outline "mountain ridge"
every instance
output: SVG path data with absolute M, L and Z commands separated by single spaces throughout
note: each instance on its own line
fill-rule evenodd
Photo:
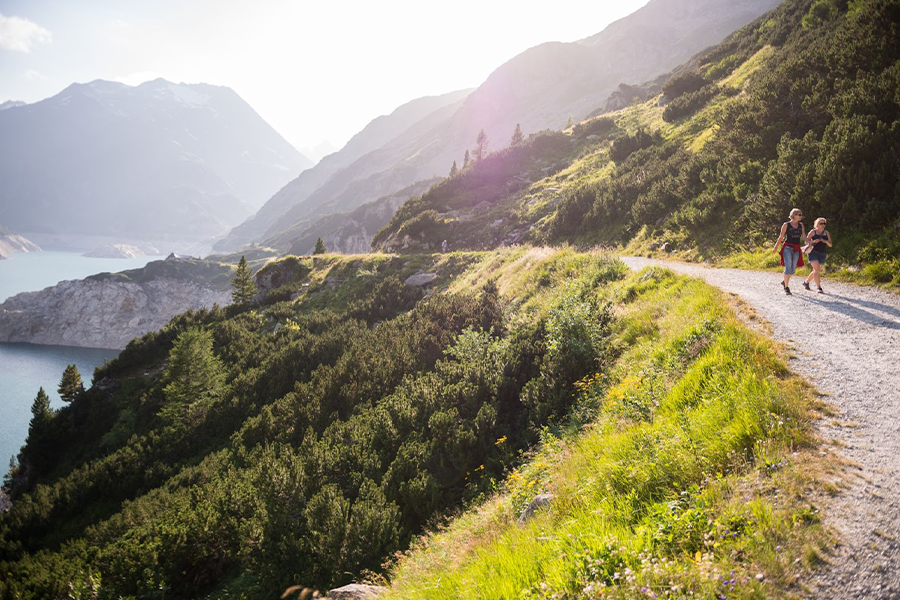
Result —
M 318 163 L 287 184 L 266 202 L 255 215 L 229 232 L 228 236 L 215 245 L 216 250 L 233 250 L 244 244 L 266 238 L 268 231 L 281 219 L 287 219 L 290 225 L 310 211 L 292 219 L 289 212 L 294 204 L 305 200 L 320 187 L 324 185 L 337 173 L 364 155 L 377 149 L 402 134 L 411 126 L 447 105 L 457 103 L 468 94 L 470 90 L 461 90 L 437 96 L 429 96 L 409 101 L 388 114 L 377 117 L 349 140 L 342 149 L 325 157 Z
M 517 123 L 527 135 L 546 128 L 559 129 L 569 117 L 581 119 L 603 104 L 621 81 L 645 81 L 670 70 L 711 43 L 720 40 L 733 31 L 735 23 L 748 23 L 776 4 L 777 0 L 728 0 L 726 10 L 720 0 L 654 0 L 631 15 L 608 26 L 601 32 L 575 43 L 549 42 L 526 50 L 497 68 L 465 100 L 458 110 L 428 131 L 400 138 L 361 158 L 345 172 L 340 185 L 333 177 L 331 188 L 317 190 L 301 200 L 288 194 L 281 198 L 282 206 L 295 202 L 268 229 L 260 241 L 267 243 L 308 214 L 324 209 L 342 212 L 396 191 L 416 181 L 446 174 L 454 160 L 461 165 L 464 152 L 473 146 L 478 132 L 483 129 L 494 144 L 500 145 L 510 138 Z M 666 16 L 665 25 L 648 29 L 642 23 Z M 607 29 L 617 36 L 611 41 L 604 41 Z M 641 53 L 641 58 L 634 58 L 635 49 Z M 641 20 L 637 26 L 631 26 L 635 18 Z M 566 62 L 567 68 L 559 68 L 559 62 Z M 664 11 L 673 5 L 678 10 Z M 692 32 L 678 34 L 674 30 Z

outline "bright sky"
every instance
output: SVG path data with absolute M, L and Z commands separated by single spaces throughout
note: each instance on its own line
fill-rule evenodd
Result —
M 523 50 L 546 41 L 574 41 L 600 32 L 606 25 L 646 4 L 647 0 L 592 1 L 558 0 L 549 3 L 517 0 L 454 0 L 438 3 L 425 0 L 154 0 L 0 0 L 0 100 L 37 101 L 54 95 L 72 83 L 103 79 L 135 84 L 158 77 L 185 83 L 202 82 L 230 86 L 299 150 L 327 141 L 338 148 L 371 120 L 415 98 L 479 86 L 493 70 Z

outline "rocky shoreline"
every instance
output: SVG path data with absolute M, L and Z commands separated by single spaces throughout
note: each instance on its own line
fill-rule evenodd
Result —
M 0 305 L 0 342 L 18 342 L 114 349 L 124 348 L 130 340 L 163 327 L 176 315 L 187 310 L 228 304 L 231 300 L 230 291 L 211 289 L 183 279 L 163 278 L 142 282 L 90 279 L 66 281 L 37 292 L 24 292 L 10 298 Z
M 38 252 L 42 249 L 30 240 L 20 235 L 9 233 L 0 233 L 0 259 L 7 259 L 9 254 L 13 253 Z

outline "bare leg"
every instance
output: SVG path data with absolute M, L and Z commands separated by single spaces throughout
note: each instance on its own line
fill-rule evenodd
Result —
M 813 274 L 814 278 L 817 288 L 821 288 L 821 280 L 820 282 L 821 274 L 821 264 L 818 262 L 812 262 L 813 270 Z

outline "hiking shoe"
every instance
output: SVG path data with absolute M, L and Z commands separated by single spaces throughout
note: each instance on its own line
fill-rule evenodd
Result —
M 810 286 L 808 282 L 804 281 L 802 285 L 806 290 L 811 291 L 811 290 Z
M 818 287 L 818 293 L 823 294 L 824 294 L 824 290 L 820 287 Z
M 786 295 L 792 295 L 792 294 L 789 287 L 787 286 L 785 286 L 784 289 Z

